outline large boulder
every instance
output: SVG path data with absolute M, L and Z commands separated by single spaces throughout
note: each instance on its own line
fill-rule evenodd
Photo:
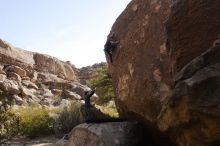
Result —
M 173 93 L 171 97 L 167 101 L 164 105 L 163 110 L 158 121 L 158 125 L 162 131 L 169 133 L 170 137 L 172 137 L 179 146 L 188 146 L 192 145 L 199 146 L 216 146 L 220 144 L 220 107 L 220 93 L 219 95 L 220 87 L 220 46 L 216 46 L 204 53 L 200 56 L 196 58 L 188 64 L 176 75 L 175 80 L 175 85 Z
M 165 21 L 168 17 L 170 10 L 171 0 L 133 0 L 124 11 L 117 19 L 112 28 L 111 33 L 114 34 L 115 40 L 121 41 L 113 53 L 113 63 L 108 62 L 112 75 L 114 88 L 117 96 L 116 103 L 121 114 L 127 117 L 131 117 L 135 114 L 149 121 L 154 122 L 159 114 L 161 109 L 161 105 L 160 101 L 167 97 L 170 93 L 170 83 L 169 71 L 167 70 L 168 62 L 168 54 L 166 46 L 166 42 Z
M 202 110 L 207 110 L 203 107 L 204 102 L 212 104 L 214 100 L 217 100 L 218 81 L 210 81 L 214 74 L 218 74 L 217 70 L 208 72 L 203 69 L 199 72 L 209 74 L 205 77 L 194 77 L 199 79 L 186 84 L 193 85 L 192 89 L 187 89 L 186 98 L 177 96 L 178 101 L 182 99 L 183 105 L 178 107 L 179 103 L 174 104 L 175 109 L 172 109 L 172 113 L 167 113 L 163 116 L 164 108 L 164 103 L 171 97 L 184 91 L 187 86 L 182 84 L 177 86 L 178 77 L 174 78 L 182 68 L 194 58 L 200 55 L 214 44 L 217 44 L 220 37 L 220 25 L 219 21 L 220 17 L 219 13 L 220 1 L 216 0 L 212 1 L 200 0 L 176 0 L 174 4 L 172 0 L 133 0 L 117 19 L 112 28 L 110 35 L 114 34 L 113 39 L 120 42 L 113 52 L 113 61 L 111 64 L 106 53 L 106 56 L 112 76 L 114 89 L 117 97 L 116 104 L 121 115 L 131 119 L 135 119 L 151 127 L 156 134 L 156 127 L 160 128 L 158 132 L 164 133 L 169 135 L 171 139 L 179 145 L 194 145 L 193 141 L 197 144 L 202 146 L 209 141 L 209 136 L 213 136 L 210 140 L 210 144 L 220 143 L 218 140 L 219 134 L 217 131 L 219 127 L 216 124 L 217 120 L 208 116 L 207 117 L 208 122 L 197 113 L 193 117 L 200 119 L 201 123 L 208 127 L 201 130 L 205 130 L 213 128 L 214 134 L 209 131 L 203 132 L 197 130 L 202 127 L 190 127 L 197 132 L 195 134 L 188 129 L 184 132 L 183 128 L 192 125 L 179 124 L 176 129 L 172 129 L 175 125 L 174 121 L 183 118 L 185 110 L 191 114 L 195 111 L 189 110 L 194 103 L 194 108 Z M 208 88 L 210 92 L 217 95 L 209 100 L 209 94 L 204 95 L 200 95 L 199 90 L 206 92 L 204 80 L 206 80 L 209 86 L 214 86 L 215 89 Z M 208 139 L 197 142 L 202 138 L 197 138 L 199 133 Z M 157 119 L 162 115 L 161 119 L 165 122 L 163 126 Z M 191 68 L 186 71 L 186 74 L 194 73 Z M 180 133 L 174 134 L 177 128 L 180 128 Z M 165 117 L 170 114 L 172 114 L 171 124 L 169 117 Z M 213 127 L 207 126 L 209 122 L 213 123 Z M 187 139 L 185 143 L 181 142 L 184 138 Z M 220 57 L 217 53 L 211 55 L 215 56 Z M 179 112 L 174 114 L 176 110 L 181 112 L 181 108 L 183 113 Z M 212 67 L 217 68 L 216 66 L 210 66 L 209 71 Z M 219 112 L 215 107 L 214 111 Z M 214 79 L 218 79 L 215 75 Z M 198 98 L 194 98 L 197 94 Z M 170 126 L 172 130 L 169 130 Z
M 36 53 L 34 55 L 35 65 L 35 69 L 39 71 L 46 72 L 48 72 L 56 75 L 61 78 L 69 80 L 75 80 L 76 77 L 74 72 L 71 66 L 67 63 L 61 61 L 57 59 L 57 58 L 42 54 Z
M 137 123 L 127 122 L 115 122 L 113 123 L 108 123 L 94 124 L 96 123 L 90 124 L 86 124 L 86 123 L 79 125 L 72 130 L 69 136 L 69 138 L 68 142 L 61 142 L 57 143 L 57 146 L 134 146 L 141 145 L 142 136 L 142 131 L 141 127 L 139 127 Z

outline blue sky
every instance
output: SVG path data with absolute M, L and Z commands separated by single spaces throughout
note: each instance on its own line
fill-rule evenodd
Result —
M 90 65 L 98 62 L 105 61 L 103 50 L 103 47 L 107 36 L 110 31 L 111 27 L 117 18 L 131 0 L 0 0 L 0 38 L 8 42 L 17 47 L 32 51 L 52 55 L 64 61 L 69 60 L 78 67 Z

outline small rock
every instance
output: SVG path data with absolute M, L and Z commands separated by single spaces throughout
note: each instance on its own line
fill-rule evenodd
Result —
M 30 80 L 30 78 L 28 77 L 22 77 L 22 80 Z
M 6 73 L 9 72 L 14 72 L 18 74 L 19 76 L 24 77 L 26 76 L 26 71 L 20 67 L 12 65 L 5 65 L 4 68 L 3 68 Z
M 17 73 L 13 72 L 7 72 L 7 75 L 8 79 L 14 80 L 17 81 L 18 84 L 22 83 L 21 82 L 21 78 Z
M 30 98 L 35 99 L 36 99 L 36 95 L 35 97 L 36 93 L 36 90 L 34 89 L 29 89 L 23 86 L 22 88 L 21 86 L 21 91 L 22 97 Z
M 37 85 L 36 85 L 30 81 L 28 80 L 23 80 L 22 83 L 22 85 L 27 86 L 25 87 L 36 89 L 37 90 L 38 89 Z
M 68 98 L 77 100 L 81 100 L 83 98 L 81 96 L 73 92 L 66 90 L 63 91 L 64 93 L 65 98 Z
M 53 89 L 51 90 L 52 94 L 53 94 L 57 96 L 58 96 L 62 94 L 62 90 L 58 89 Z
M 16 81 L 5 79 L 4 79 L 0 81 L 0 89 L 12 95 L 17 94 L 21 93 L 20 92 L 19 87 Z
M 0 74 L 6 75 L 5 71 L 1 69 L 0 70 Z
M 13 95 L 12 97 L 15 101 L 17 105 L 22 105 L 24 102 L 22 98 L 17 95 Z

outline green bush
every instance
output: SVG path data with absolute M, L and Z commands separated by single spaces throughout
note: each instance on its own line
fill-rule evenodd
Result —
M 108 65 L 101 67 L 96 70 L 93 74 L 91 80 L 89 82 L 89 86 L 90 84 L 91 88 L 96 88 L 96 93 L 99 97 L 99 98 L 96 102 L 96 103 L 101 104 L 106 103 L 113 99 L 115 96 L 113 89 L 112 83 L 112 79 L 107 66 Z
M 26 107 L 22 107 L 14 111 L 19 115 L 19 132 L 24 135 L 31 136 L 29 137 L 34 137 L 39 135 L 51 133 L 52 131 L 52 119 L 49 115 L 50 110 L 46 108 L 42 108 L 42 107 L 35 105 L 31 105 L 33 106 Z
M 100 105 L 102 106 L 97 105 L 97 108 L 101 110 L 101 112 L 102 112 L 107 115 L 113 118 L 118 118 L 119 116 L 119 114 L 115 106 L 115 105 L 114 101 L 108 101 L 110 102 Z

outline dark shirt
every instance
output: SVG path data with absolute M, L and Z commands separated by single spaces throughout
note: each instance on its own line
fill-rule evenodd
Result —
M 107 38 L 106 44 L 104 46 L 104 51 L 109 53 L 111 51 L 112 45 L 111 41 L 108 39 Z
M 87 91 L 87 95 L 86 93 L 84 97 L 85 104 L 85 108 L 87 108 L 91 107 L 90 101 L 90 97 L 95 93 L 95 90 L 93 90 L 88 92 Z
M 112 53 L 117 46 L 118 42 L 119 41 L 114 41 L 111 39 L 107 39 L 107 40 L 104 46 L 104 51 L 107 53 Z
M 68 140 L 69 138 L 69 134 L 65 134 L 63 138 L 63 139 Z

